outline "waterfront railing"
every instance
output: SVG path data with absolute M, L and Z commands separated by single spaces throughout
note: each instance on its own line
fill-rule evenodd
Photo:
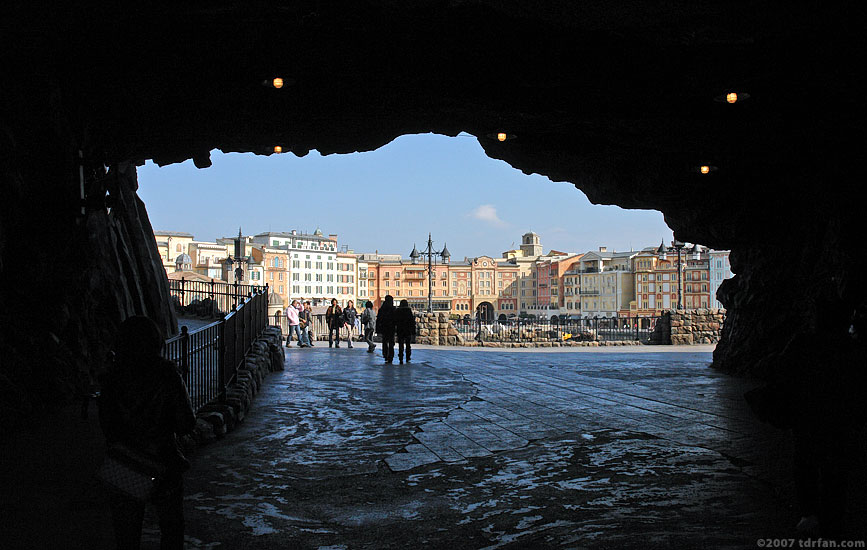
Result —
M 183 278 L 179 280 L 169 280 L 169 291 L 176 314 L 183 316 L 210 317 L 215 318 L 222 317 L 229 313 L 233 307 L 237 307 L 242 299 L 251 295 L 256 292 L 260 292 L 266 287 L 262 286 L 215 281 L 187 280 Z
M 234 303 L 229 306 L 227 313 L 215 322 L 191 331 L 183 325 L 180 334 L 167 340 L 164 355 L 177 363 L 183 375 L 196 411 L 215 399 L 226 400 L 227 388 L 234 382 L 247 354 L 256 340 L 268 325 L 268 287 L 237 285 L 246 289 L 247 295 L 233 294 Z M 212 288 L 217 291 L 211 295 L 215 303 L 225 289 L 218 289 L 219 283 Z M 184 290 L 186 296 L 195 291 L 187 286 Z M 234 289 L 235 285 L 222 284 Z M 173 292 L 172 297 L 178 296 Z

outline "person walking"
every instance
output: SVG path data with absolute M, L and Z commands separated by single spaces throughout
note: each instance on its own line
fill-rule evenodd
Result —
M 404 350 L 407 364 L 411 361 L 411 342 L 416 330 L 415 318 L 412 309 L 410 308 L 407 300 L 404 299 L 400 301 L 399 307 L 395 311 L 395 326 L 398 343 L 398 356 L 400 365 L 404 363 Z
M 311 309 L 309 306 L 309 302 L 302 304 L 299 301 L 299 324 L 302 335 L 305 336 L 305 342 L 307 346 L 311 347 L 313 346 L 312 339 L 312 314 Z
M 335 347 L 339 348 L 340 338 L 340 330 L 343 326 L 345 322 L 343 317 L 343 313 L 336 298 L 332 298 L 331 303 L 326 312 L 326 322 L 329 332 L 329 347 Z M 336 334 L 336 344 L 334 341 L 334 337 Z
M 99 399 L 99 421 L 108 445 L 123 445 L 153 459 L 164 467 L 164 472 L 158 479 L 154 493 L 149 502 L 155 508 L 161 534 L 161 549 L 182 549 L 184 544 L 183 488 L 182 475 L 190 466 L 179 447 L 177 437 L 191 432 L 197 423 L 187 389 L 176 364 L 160 356 L 164 343 L 163 336 L 155 323 L 147 317 L 133 315 L 120 325 L 115 347 L 115 361 L 103 380 L 102 389 Z M 139 549 L 146 503 L 118 493 L 112 493 L 109 497 L 117 549 Z
M 383 356 L 386 364 L 392 364 L 394 356 L 395 318 L 395 308 L 393 302 L 393 297 L 387 294 L 376 318 L 376 332 L 382 337 L 382 344 Z
M 299 303 L 297 300 L 293 300 L 291 304 L 286 309 L 286 315 L 289 327 L 289 333 L 287 337 L 287 347 L 291 346 L 292 335 L 295 334 L 298 340 L 298 347 L 307 347 L 305 343 L 305 338 L 300 328 L 299 309 Z
M 309 346 L 314 347 L 314 338 L 313 319 L 312 306 L 309 300 L 304 302 L 303 308 L 303 312 L 307 323 L 306 328 L 307 342 Z
M 373 309 L 373 305 L 371 301 L 366 301 L 364 310 L 361 315 L 361 322 L 364 336 L 364 340 L 368 345 L 367 353 L 373 353 L 376 347 L 376 346 L 372 339 L 375 330 L 376 322 L 376 314 Z
M 347 340 L 349 348 L 352 348 L 352 332 L 356 324 L 358 314 L 354 306 L 353 300 L 349 300 L 346 306 L 343 310 L 343 317 L 348 330 L 348 336 Z

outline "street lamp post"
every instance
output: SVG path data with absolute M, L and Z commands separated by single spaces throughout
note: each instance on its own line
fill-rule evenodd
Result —
M 450 254 L 445 244 L 442 251 L 437 251 L 433 250 L 433 244 L 430 232 L 426 249 L 420 252 L 416 249 L 415 244 L 410 256 L 414 264 L 418 262 L 419 257 L 423 256 L 427 256 L 428 288 L 428 299 L 427 312 L 432 313 L 432 290 L 434 273 L 432 268 L 435 264 L 435 258 L 440 257 L 446 262 L 450 259 Z
M 243 239 L 240 226 L 238 236 L 235 240 L 234 245 L 235 257 L 230 256 L 226 259 L 230 270 L 232 265 L 237 265 L 234 271 L 235 303 L 236 308 L 240 303 L 239 284 L 244 279 L 244 270 L 242 266 L 245 262 L 249 270 L 249 265 L 253 262 L 252 258 L 248 256 L 244 256 L 244 246 L 241 244 Z
M 682 274 L 681 251 L 686 244 L 675 239 L 672 243 L 672 246 L 677 250 L 677 271 L 678 275 L 677 286 L 677 309 L 679 310 L 683 309 L 682 300 Z

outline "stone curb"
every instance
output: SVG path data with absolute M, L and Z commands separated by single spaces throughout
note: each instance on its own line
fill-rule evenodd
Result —
M 283 335 L 279 327 L 268 327 L 252 346 L 236 376 L 234 383 L 228 388 L 225 402 L 215 400 L 205 405 L 198 411 L 196 425 L 191 433 L 180 438 L 181 445 L 186 453 L 221 438 L 236 428 L 246 415 L 256 394 L 260 391 L 265 378 L 269 373 L 284 369 L 285 353 L 282 346 Z

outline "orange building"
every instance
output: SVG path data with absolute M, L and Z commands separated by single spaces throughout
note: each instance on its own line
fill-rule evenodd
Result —
M 635 299 L 630 304 L 630 316 L 656 316 L 667 310 L 677 308 L 679 278 L 678 280 L 677 249 L 662 244 L 657 248 L 645 248 L 635 256 L 633 266 L 635 281 Z M 683 276 L 680 288 L 683 309 L 707 308 L 711 302 L 710 297 L 709 263 L 707 250 L 699 245 L 681 249 L 680 259 Z
M 366 265 L 366 290 L 369 298 L 378 309 L 387 293 L 392 295 L 396 302 L 405 298 L 415 311 L 427 311 L 429 288 L 431 298 L 432 310 L 463 316 L 467 315 L 472 317 L 478 309 L 484 319 L 490 319 L 517 312 L 517 293 L 515 289 L 518 278 L 518 267 L 503 260 L 496 260 L 487 256 L 469 259 L 457 263 L 443 262 L 432 266 L 432 276 L 429 281 L 427 263 L 404 259 L 397 255 L 360 254 L 359 265 Z

